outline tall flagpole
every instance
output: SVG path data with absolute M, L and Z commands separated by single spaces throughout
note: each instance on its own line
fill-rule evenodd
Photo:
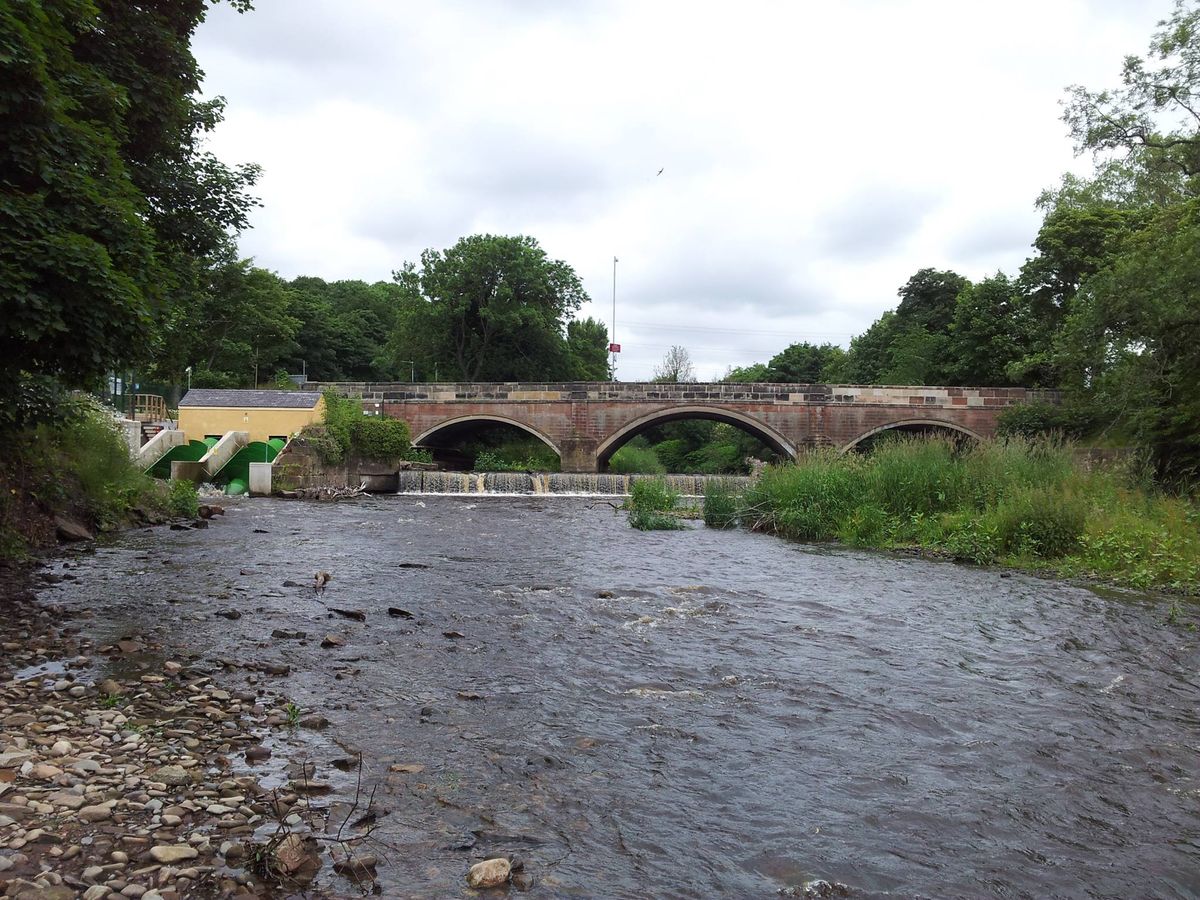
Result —
M 616 274 L 618 258 L 614 255 L 613 262 L 612 299 L 612 332 L 610 336 L 610 344 L 615 344 L 616 340 Z M 611 360 L 610 368 L 611 372 L 610 378 L 615 382 L 616 378 L 615 359 L 616 361 L 616 351 L 610 352 Z

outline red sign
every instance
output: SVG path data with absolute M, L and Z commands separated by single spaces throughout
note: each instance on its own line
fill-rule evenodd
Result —
M 618 343 L 609 343 L 609 352 L 616 353 L 621 352 L 621 345 Z

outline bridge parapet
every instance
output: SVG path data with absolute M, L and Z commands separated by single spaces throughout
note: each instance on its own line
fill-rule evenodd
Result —
M 344 395 L 378 403 L 512 403 L 563 402 L 750 403 L 788 406 L 807 405 L 878 405 L 929 408 L 993 408 L 1039 401 L 1058 402 L 1059 392 L 1016 388 L 765 383 L 679 383 L 669 384 L 646 382 L 507 383 L 309 382 L 302 386 L 306 390 L 334 390 Z

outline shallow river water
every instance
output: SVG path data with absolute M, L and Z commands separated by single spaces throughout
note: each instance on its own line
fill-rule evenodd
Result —
M 100 549 L 46 596 L 69 607 L 107 608 L 94 622 L 103 639 L 132 628 L 218 660 L 287 662 L 292 674 L 275 682 L 301 705 L 332 720 L 323 751 L 341 756 L 330 736 L 364 751 L 364 780 L 379 784 L 384 896 L 461 896 L 468 864 L 493 852 L 519 852 L 533 878 L 532 897 L 805 897 L 804 885 L 823 878 L 852 897 L 1183 897 L 1200 895 L 1200 654 L 1196 633 L 1164 624 L 1163 603 L 945 563 L 799 546 L 766 536 L 704 529 L 639 534 L 596 498 L 398 496 L 327 505 L 261 500 L 236 505 L 205 531 L 131 533 Z M 318 569 L 334 576 L 323 596 L 283 582 L 309 583 Z M 365 623 L 330 616 L 331 606 L 366 610 Z M 271 639 L 272 629 L 305 630 L 308 642 Z M 327 631 L 347 638 L 340 650 L 317 646 Z M 421 773 L 387 775 L 389 764 L 424 765 Z M 214 615 L 232 606 L 243 614 L 236 622 Z M 389 606 L 411 611 L 413 619 L 389 616 Z

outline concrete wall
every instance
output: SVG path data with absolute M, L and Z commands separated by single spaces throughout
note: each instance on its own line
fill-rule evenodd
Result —
M 315 407 L 310 409 L 278 408 L 240 408 L 180 407 L 178 429 L 184 432 L 188 440 L 201 440 L 207 435 L 222 435 L 231 431 L 247 432 L 250 441 L 265 441 L 274 436 L 287 437 L 297 432 L 307 425 L 323 421 L 325 410 L 325 397 L 320 397 Z
M 183 432 L 178 430 L 165 429 L 159 432 L 137 451 L 135 457 L 136 464 L 144 469 L 150 467 L 172 448 L 186 444 L 187 440 Z M 140 434 L 140 422 L 138 425 Z
M 213 477 L 242 449 L 249 443 L 247 432 L 230 431 L 224 435 L 199 461 L 206 480 Z

